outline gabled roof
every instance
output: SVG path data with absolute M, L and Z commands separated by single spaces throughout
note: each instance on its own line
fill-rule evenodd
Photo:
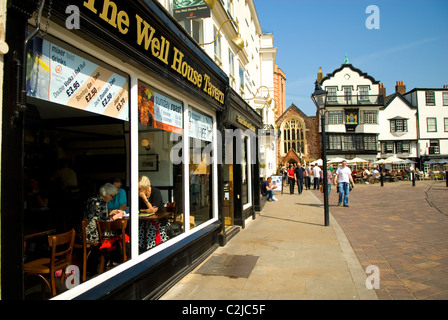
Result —
M 294 112 L 298 114 L 303 118 L 309 118 L 309 116 L 308 116 L 303 112 L 293 103 L 285 110 L 285 112 L 281 115 L 280 115 L 276 121 L 276 123 L 277 125 L 282 123 L 289 113 Z
M 361 71 L 360 69 L 356 68 L 351 64 L 349 63 L 344 63 L 346 64 L 342 64 L 341 67 L 335 70 L 330 74 L 327 74 L 320 82 L 321 85 L 325 80 L 331 79 L 329 78 L 334 77 L 335 74 L 339 72 L 343 69 L 347 67 L 351 69 L 352 71 L 356 72 L 361 76 L 368 79 L 374 83 L 374 84 L 378 84 L 381 82 L 374 79 L 374 78 L 366 73 Z
M 393 94 L 386 97 L 385 100 L 386 102 L 384 106 L 379 109 L 382 110 L 383 110 L 387 108 L 392 102 L 392 101 L 398 97 L 400 99 L 410 108 L 412 109 L 416 109 L 418 108 L 414 106 L 406 99 L 399 93 L 397 92 Z

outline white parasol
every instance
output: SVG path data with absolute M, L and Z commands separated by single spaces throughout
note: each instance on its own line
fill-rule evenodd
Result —
M 343 158 L 335 158 L 330 160 L 329 159 L 328 163 L 339 163 L 345 160 L 346 162 L 347 160 Z

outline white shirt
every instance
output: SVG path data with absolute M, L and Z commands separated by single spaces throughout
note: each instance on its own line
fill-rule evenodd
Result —
M 316 177 L 320 177 L 320 173 L 321 169 L 317 166 L 314 166 L 312 170 L 313 172 L 313 176 Z
M 345 182 L 349 183 L 350 182 L 349 177 L 352 173 L 351 169 L 348 167 L 343 168 L 345 167 L 339 166 L 336 172 L 336 173 L 338 176 L 337 182 L 340 183 Z
M 380 177 L 380 174 L 378 170 L 376 169 L 374 169 L 373 174 L 375 178 L 376 178 Z

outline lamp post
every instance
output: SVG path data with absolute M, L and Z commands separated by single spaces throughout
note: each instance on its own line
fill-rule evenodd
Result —
M 324 218 L 325 226 L 330 226 L 329 217 L 328 189 L 327 168 L 326 141 L 325 122 L 325 112 L 327 96 L 328 92 L 322 89 L 317 80 L 315 83 L 315 91 L 311 94 L 311 98 L 316 106 L 321 116 L 321 131 L 322 149 L 323 171 L 323 184 L 324 206 Z

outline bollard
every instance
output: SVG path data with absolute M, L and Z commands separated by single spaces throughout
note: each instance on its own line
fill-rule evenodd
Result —
M 412 186 L 415 187 L 415 172 L 411 172 Z

